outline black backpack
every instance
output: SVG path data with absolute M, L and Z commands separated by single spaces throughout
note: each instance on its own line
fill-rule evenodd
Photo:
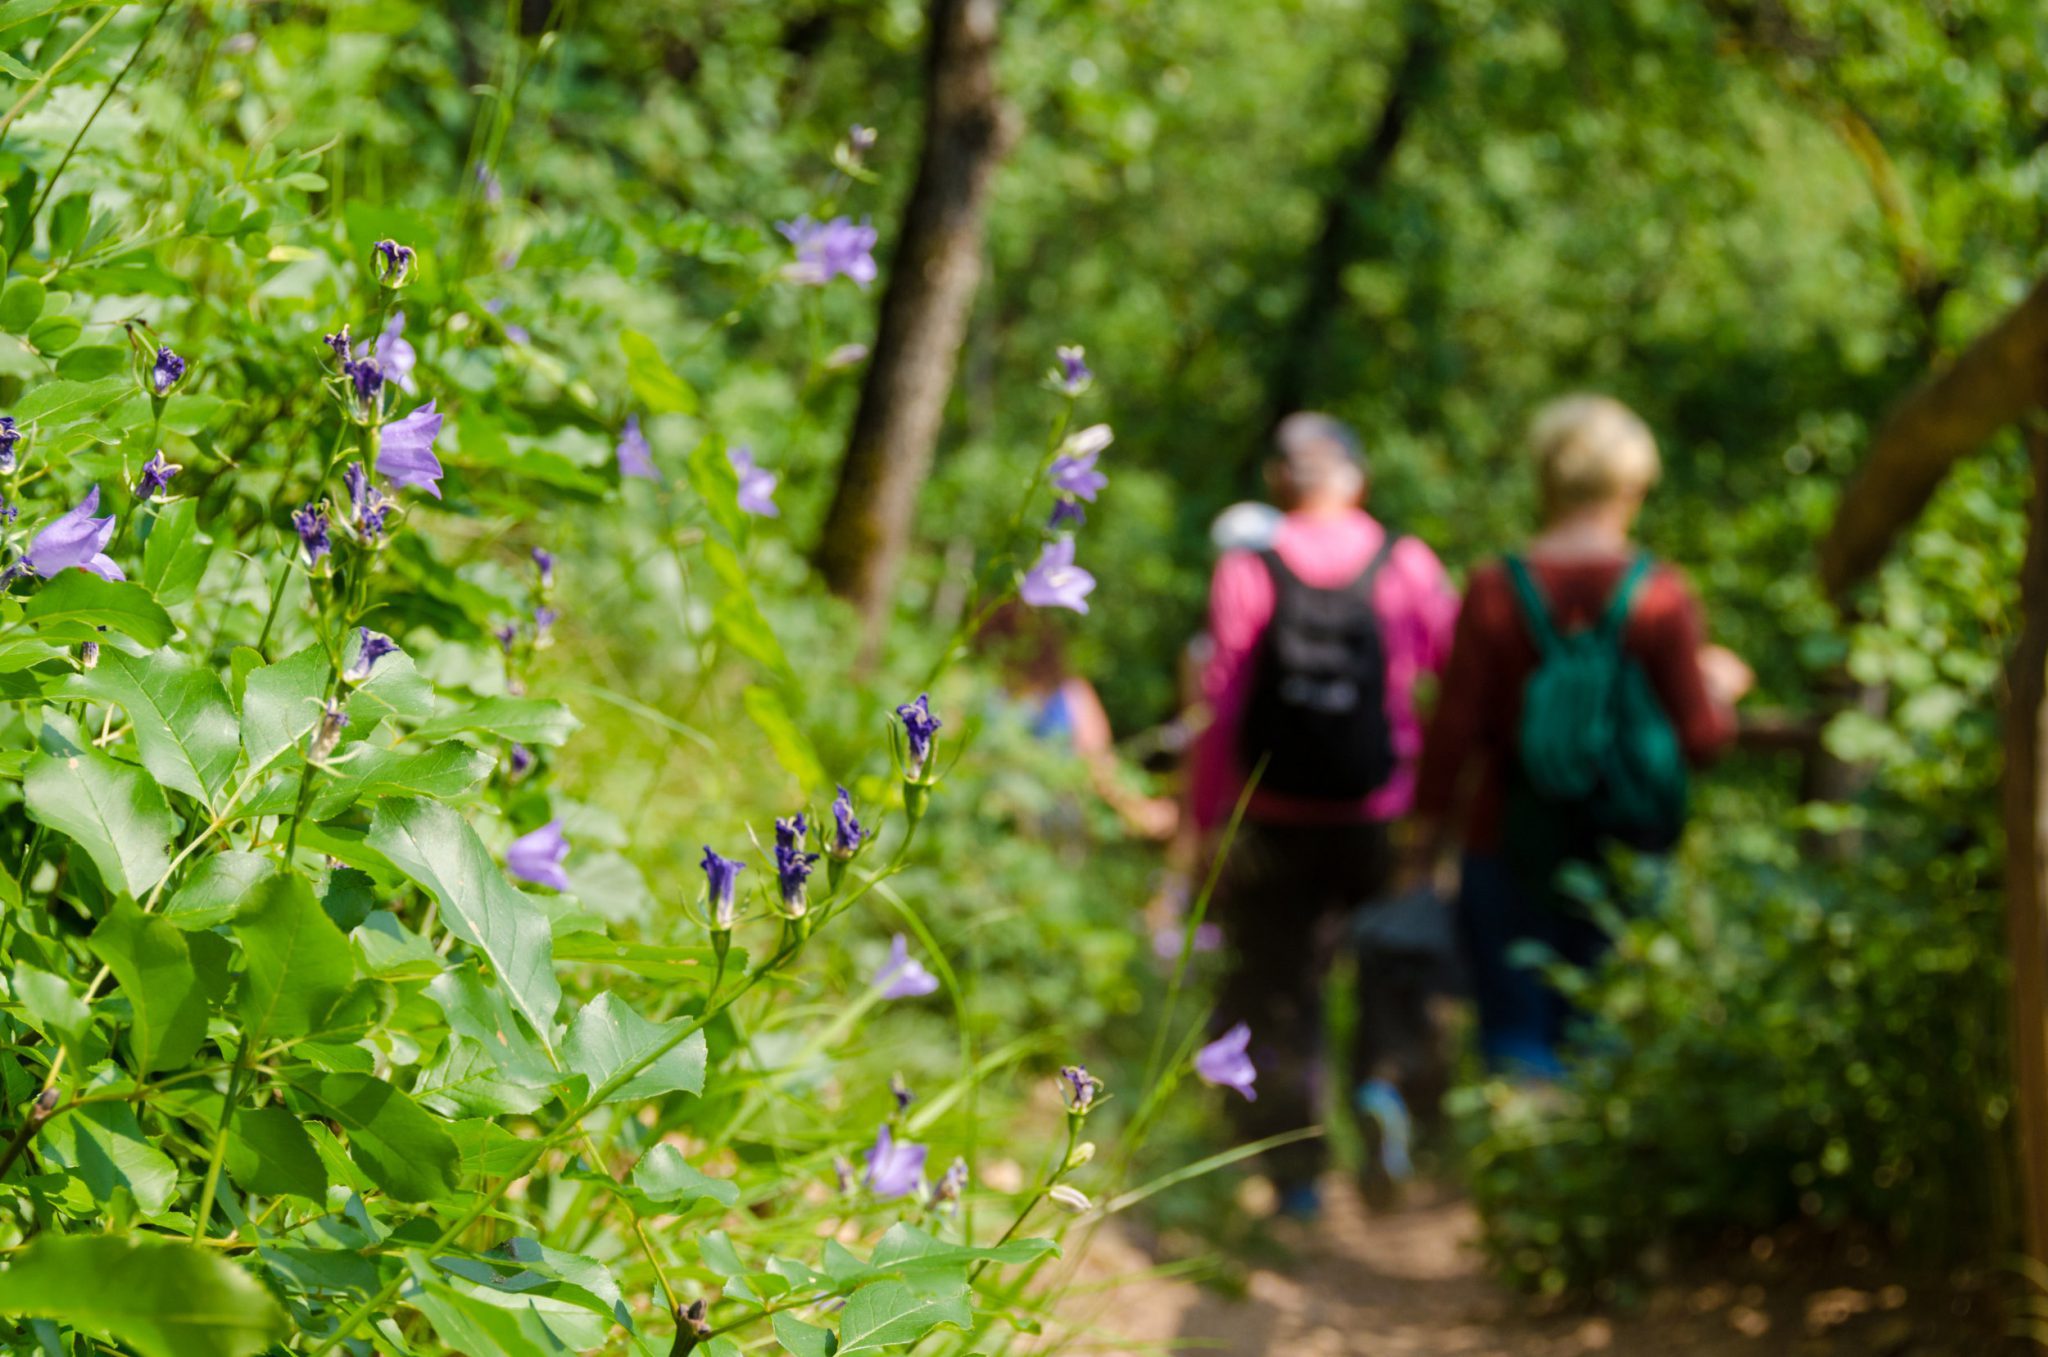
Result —
M 1275 587 L 1274 612 L 1262 639 L 1241 731 L 1240 753 L 1248 770 L 1263 768 L 1258 787 L 1282 794 L 1332 800 L 1356 799 L 1384 786 L 1395 768 L 1392 734 L 1386 711 L 1386 660 L 1379 619 L 1372 602 L 1376 580 L 1398 540 L 1391 534 L 1360 576 L 1336 589 L 1317 589 L 1300 582 L 1271 548 L 1260 553 Z

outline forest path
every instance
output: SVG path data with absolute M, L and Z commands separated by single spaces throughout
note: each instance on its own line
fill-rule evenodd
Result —
M 1479 1224 L 1468 1202 L 1440 1199 L 1386 1217 L 1368 1217 L 1354 1195 L 1342 1188 L 1331 1195 L 1322 1221 L 1286 1239 L 1296 1254 L 1291 1268 L 1254 1267 L 1241 1299 L 1186 1281 L 1141 1276 L 1155 1261 L 1126 1235 L 1105 1229 L 1080 1268 L 1079 1293 L 1060 1307 L 1073 1352 L 1175 1352 L 1298 1357 L 1803 1357 L 1936 1357 L 1989 1351 L 1980 1319 L 1958 1317 L 1954 1299 L 1924 1298 L 1845 1263 L 1822 1281 L 1744 1259 L 1725 1276 L 1665 1287 L 1633 1314 L 1541 1316 L 1489 1278 L 1474 1244 Z

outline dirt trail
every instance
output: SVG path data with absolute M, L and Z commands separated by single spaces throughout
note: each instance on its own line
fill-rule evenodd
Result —
M 1994 1350 L 1983 1329 L 1984 1298 L 1920 1296 L 1845 1264 L 1823 1282 L 1742 1261 L 1727 1277 L 1668 1287 L 1630 1316 L 1542 1316 L 1489 1280 L 1473 1247 L 1477 1223 L 1467 1203 L 1449 1200 L 1370 1220 L 1351 1193 L 1338 1191 L 1318 1226 L 1295 1237 L 1297 1262 L 1286 1271 L 1256 1268 L 1241 1299 L 1183 1281 L 1141 1276 L 1156 1262 L 1126 1236 L 1104 1231 L 1079 1270 L 1080 1293 L 1061 1307 L 1071 1351 L 1213 1353 L 1233 1357 L 1280 1353 L 1290 1357 L 1673 1357 L 1977 1357 Z

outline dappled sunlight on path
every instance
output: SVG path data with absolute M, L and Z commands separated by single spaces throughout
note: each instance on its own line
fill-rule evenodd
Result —
M 1254 1267 L 1239 1297 L 1184 1281 L 1140 1276 L 1156 1263 L 1127 1236 L 1105 1230 L 1081 1268 L 1079 1293 L 1061 1307 L 1069 1352 L 1174 1352 L 1301 1357 L 1713 1357 L 1959 1357 L 1993 1350 L 1978 1319 L 1984 1303 L 1919 1304 L 1904 1288 L 1872 1278 L 1799 1279 L 1749 1267 L 1659 1290 L 1640 1311 L 1624 1316 L 1576 1314 L 1544 1316 L 1491 1281 L 1473 1244 L 1479 1225 L 1465 1201 L 1438 1199 L 1389 1217 L 1368 1217 L 1349 1190 L 1334 1191 L 1325 1219 L 1312 1230 L 1280 1232 L 1296 1257 L 1292 1267 Z

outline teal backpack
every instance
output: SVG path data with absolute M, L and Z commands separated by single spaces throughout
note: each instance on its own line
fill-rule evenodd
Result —
M 1539 665 L 1525 686 L 1518 741 L 1521 771 L 1531 793 L 1554 808 L 1574 810 L 1572 817 L 1592 832 L 1644 851 L 1665 851 L 1675 845 L 1685 820 L 1688 772 L 1677 734 L 1645 672 L 1623 649 L 1623 635 L 1634 596 L 1653 566 L 1650 556 L 1636 556 L 1597 623 L 1569 635 L 1559 633 L 1538 584 L 1523 560 L 1509 555 L 1505 563 L 1539 654 Z

